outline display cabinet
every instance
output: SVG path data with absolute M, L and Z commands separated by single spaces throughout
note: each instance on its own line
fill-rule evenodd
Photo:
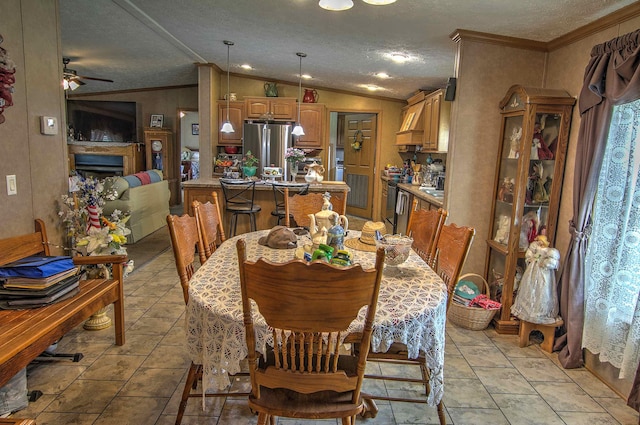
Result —
M 517 85 L 510 88 L 500 103 L 501 129 L 493 195 L 493 201 L 485 271 L 486 280 L 491 283 L 491 296 L 502 303 L 502 310 L 493 320 L 497 333 L 517 334 L 519 327 L 518 319 L 511 316 L 510 310 L 517 292 L 520 277 L 526 266 L 524 261 L 526 249 L 538 234 L 545 234 L 553 247 L 554 246 L 570 124 L 575 99 L 563 90 L 532 88 Z

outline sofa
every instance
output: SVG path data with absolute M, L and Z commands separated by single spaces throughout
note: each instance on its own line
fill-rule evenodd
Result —
M 114 191 L 117 199 L 106 202 L 103 208 L 103 215 L 107 217 L 117 209 L 131 216 L 127 223 L 127 227 L 131 230 L 131 234 L 127 236 L 127 243 L 134 243 L 166 225 L 166 218 L 170 213 L 169 206 L 170 192 L 167 179 L 164 181 L 161 170 L 150 170 L 126 176 L 109 178 L 105 184 L 105 189 Z

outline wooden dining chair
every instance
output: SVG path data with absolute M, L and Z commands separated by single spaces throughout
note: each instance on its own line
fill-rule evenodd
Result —
M 189 281 L 196 271 L 195 256 L 196 247 L 199 252 L 204 252 L 204 247 L 200 238 L 196 218 L 185 214 L 181 216 L 171 215 L 167 215 L 167 222 L 170 234 L 176 267 L 182 288 L 185 304 L 188 304 L 189 297 L 188 293 Z M 191 390 L 195 390 L 202 377 L 202 365 L 191 362 L 180 403 L 175 423 L 176 425 L 180 425 L 187 405 L 188 399 L 194 397 L 203 397 L 202 393 L 195 393 Z M 249 393 L 231 393 L 225 391 L 216 393 L 206 393 L 205 397 L 234 397 L 247 396 Z M 247 373 L 241 373 L 237 376 L 247 375 Z
M 444 281 L 447 286 L 448 295 L 447 306 L 447 312 L 451 304 L 453 293 L 466 259 L 475 235 L 475 228 L 464 226 L 458 226 L 452 223 L 448 225 L 444 225 L 438 239 L 436 247 L 436 253 L 431 266 Z
M 448 296 L 447 301 L 447 311 L 450 305 L 453 288 L 451 282 L 457 282 L 461 270 L 465 261 L 475 233 L 475 229 L 468 227 L 460 227 L 454 224 L 443 225 L 435 245 L 435 255 L 430 257 L 432 267 L 447 285 Z M 404 376 L 394 376 L 369 374 L 365 375 L 365 379 L 374 379 L 400 381 L 411 383 L 421 383 L 425 390 L 425 397 L 419 398 L 410 398 L 406 397 L 400 398 L 372 395 L 372 399 L 399 401 L 418 403 L 426 403 L 426 399 L 431 391 L 429 381 L 431 372 L 428 367 L 424 353 L 420 352 L 417 358 L 409 358 L 407 346 L 401 343 L 393 343 L 387 351 L 378 353 L 370 352 L 368 356 L 368 361 L 377 361 L 409 366 L 419 366 L 421 373 L 421 378 L 408 378 Z M 437 413 L 441 425 L 446 425 L 443 400 L 437 406 Z M 354 349 L 359 350 L 357 344 Z
M 204 251 L 200 238 L 195 218 L 186 214 L 181 216 L 173 215 L 168 215 L 166 219 L 170 234 L 172 247 L 177 271 L 182 288 L 185 305 L 188 301 L 188 290 L 189 282 L 196 269 L 195 258 L 196 260 L 196 250 L 200 251 Z
M 291 227 L 291 218 L 292 216 L 297 226 L 309 228 L 310 224 L 309 214 L 314 214 L 321 211 L 324 202 L 323 193 L 319 192 L 308 193 L 307 195 L 302 195 L 296 194 L 290 197 L 288 191 L 285 187 L 286 196 L 284 196 L 285 206 L 285 227 Z M 336 211 L 340 215 L 346 215 L 346 206 L 348 191 L 346 190 L 341 192 L 331 192 L 331 196 L 330 201 L 333 207 L 333 211 Z
M 436 244 L 445 221 L 448 214 L 446 210 L 440 208 L 436 210 L 424 210 L 419 207 L 417 198 L 414 198 L 412 207 L 408 222 L 407 231 L 407 235 L 413 238 L 412 248 L 427 264 L 431 264 L 436 252 Z
M 274 196 L 275 208 L 271 213 L 271 215 L 277 218 L 276 225 L 280 225 L 281 221 L 285 219 L 285 189 L 288 189 L 288 197 L 295 194 L 302 195 L 307 195 L 309 188 L 309 184 L 293 184 L 285 182 L 273 182 L 272 187 Z
M 342 418 L 342 425 L 354 425 L 356 415 L 362 413 L 364 404 L 361 394 L 362 383 L 382 274 L 384 250 L 378 250 L 374 269 L 363 270 L 361 266 L 340 267 L 321 262 L 308 263 L 300 260 L 277 264 L 261 259 L 254 262 L 247 261 L 245 241 L 241 239 L 237 243 L 244 322 L 252 387 L 248 406 L 258 414 L 258 425 L 274 424 L 277 416 L 307 419 Z M 357 355 L 339 352 L 339 348 L 348 328 L 364 305 L 368 308 L 359 342 L 364 349 Z M 255 318 L 260 313 L 271 330 L 273 341 L 264 354 L 258 353 Z M 255 301 L 255 308 L 250 301 Z
M 226 240 L 222 224 L 218 196 L 216 192 L 212 193 L 214 203 L 208 202 L 204 204 L 197 200 L 192 202 L 192 208 L 196 221 L 200 239 L 202 242 L 204 249 L 199 251 L 200 263 L 204 263 L 216 249 L 218 245 L 218 239 L 221 243 Z

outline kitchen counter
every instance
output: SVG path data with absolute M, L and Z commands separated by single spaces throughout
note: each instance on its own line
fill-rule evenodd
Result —
M 201 179 L 189 180 L 182 183 L 184 191 L 184 213 L 193 215 L 192 204 L 193 200 L 198 200 L 204 204 L 208 201 L 212 201 L 212 192 L 216 190 L 221 206 L 221 210 L 226 232 L 229 221 L 229 216 L 226 212 L 224 206 L 224 198 L 219 178 L 199 178 Z M 276 225 L 276 217 L 272 216 L 271 212 L 275 210 L 275 202 L 272 185 L 261 180 L 257 182 L 254 203 L 261 206 L 261 210 L 257 215 L 257 230 L 269 229 Z M 311 184 L 309 188 L 309 192 L 327 192 L 331 193 L 350 192 L 350 187 L 343 182 L 322 181 L 324 182 L 317 184 Z M 238 234 L 250 231 L 248 220 L 243 220 L 241 217 L 238 221 Z
M 419 186 L 406 183 L 398 183 L 398 187 L 422 200 L 423 200 L 436 207 L 442 208 L 444 204 L 442 197 L 436 197 L 419 190 Z M 381 179 L 386 182 L 387 182 L 391 179 L 387 176 L 381 176 Z

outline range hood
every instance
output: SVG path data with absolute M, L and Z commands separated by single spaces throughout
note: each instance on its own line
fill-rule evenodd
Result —
M 424 121 L 425 93 L 420 91 L 408 100 L 408 104 L 405 108 L 404 118 L 400 129 L 396 134 L 396 145 L 420 145 L 423 143 Z

